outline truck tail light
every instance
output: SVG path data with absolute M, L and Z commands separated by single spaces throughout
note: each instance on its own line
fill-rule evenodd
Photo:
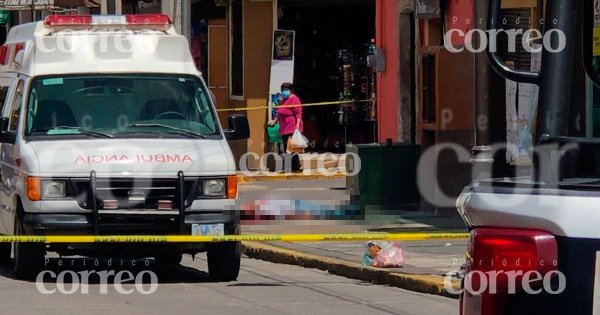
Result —
M 502 314 L 503 307 L 507 296 L 511 291 L 517 292 L 522 290 L 524 281 L 526 280 L 529 286 L 533 288 L 542 284 L 542 277 L 557 269 L 558 250 L 555 237 L 547 232 L 530 230 L 485 228 L 477 228 L 471 232 L 468 251 L 466 270 L 460 309 L 462 315 L 471 315 L 475 314 L 488 315 Z M 524 280 L 523 274 L 535 274 L 539 276 L 530 276 Z
M 45 25 L 50 28 L 57 29 L 88 29 L 113 28 L 139 29 L 158 30 L 166 31 L 172 24 L 168 15 L 160 14 L 135 14 L 131 15 L 50 15 L 45 18 Z

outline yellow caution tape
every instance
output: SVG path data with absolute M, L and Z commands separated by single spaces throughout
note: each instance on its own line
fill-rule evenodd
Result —
M 275 241 L 296 242 L 305 241 L 309 242 L 326 241 L 342 241 L 375 240 L 413 241 L 424 240 L 449 239 L 463 239 L 468 237 L 469 233 L 355 233 L 353 234 L 260 234 L 236 235 L 214 236 L 172 235 L 121 235 L 107 236 L 77 235 L 57 236 L 53 235 L 45 236 L 0 236 L 0 243 L 15 242 L 56 243 L 174 243 L 215 242 L 244 241 Z
M 336 101 L 327 102 L 311 103 L 302 104 L 299 106 L 304 107 L 319 106 L 336 105 L 347 104 L 358 103 L 373 102 L 377 100 L 373 99 L 369 99 L 367 100 L 358 100 Z M 252 110 L 269 109 L 269 106 L 260 106 L 258 107 L 245 107 L 229 108 L 225 108 L 217 109 L 217 112 L 236 111 L 247 111 Z M 273 106 L 273 108 L 279 108 L 296 107 L 299 105 L 280 105 L 276 106 Z

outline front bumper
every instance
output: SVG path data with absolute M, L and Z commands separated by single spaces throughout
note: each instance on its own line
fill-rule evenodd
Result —
M 232 235 L 239 234 L 239 216 L 223 211 L 211 213 L 192 213 L 186 214 L 181 226 L 178 217 L 170 217 L 155 215 L 115 215 L 99 217 L 96 228 L 91 214 L 63 214 L 57 213 L 49 214 L 25 213 L 23 219 L 23 227 L 26 235 L 179 235 L 191 235 L 192 224 L 224 224 L 224 231 L 226 235 Z M 202 243 L 76 243 L 72 244 L 56 243 L 51 243 L 47 245 L 47 251 L 54 251 L 64 255 L 104 256 L 113 257 L 117 254 L 121 257 L 127 256 L 136 257 L 142 257 L 153 256 L 158 253 L 171 253 L 175 252 L 193 254 L 206 251 L 206 244 Z
M 208 213 L 185 213 L 182 227 L 177 216 L 134 214 L 128 214 L 104 216 L 100 216 L 96 225 L 96 230 L 92 214 L 66 214 L 56 213 L 50 214 L 26 213 L 22 221 L 25 232 L 29 235 L 170 235 L 178 234 L 185 235 L 191 235 L 192 224 L 215 224 L 222 223 L 225 227 L 225 234 L 232 234 L 239 221 L 239 216 L 232 212 L 221 211 Z

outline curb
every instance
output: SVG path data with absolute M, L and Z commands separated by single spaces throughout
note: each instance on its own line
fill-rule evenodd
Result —
M 346 261 L 339 259 L 314 255 L 286 249 L 258 242 L 243 242 L 242 246 L 244 254 L 251 258 L 277 263 L 301 266 L 307 268 L 311 268 L 323 270 L 329 273 L 349 278 L 387 285 L 417 292 L 430 294 L 453 298 L 458 298 L 458 295 L 451 293 L 444 289 L 444 277 L 436 275 L 419 275 L 388 271 L 389 270 L 370 267 L 364 267 L 360 264 Z M 460 283 L 453 279 L 452 284 L 456 291 L 460 287 Z
M 336 173 L 331 175 L 317 174 L 311 174 L 307 175 L 301 174 L 289 174 L 265 175 L 249 176 L 241 174 L 237 174 L 237 178 L 239 183 L 244 183 L 262 181 L 272 181 L 295 180 L 307 180 L 326 179 L 330 179 L 345 178 L 347 174 L 343 173 Z

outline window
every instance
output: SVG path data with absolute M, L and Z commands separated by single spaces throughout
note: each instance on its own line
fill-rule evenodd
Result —
M 505 62 L 513 64 L 515 69 L 525 71 L 531 71 L 531 53 L 526 51 L 523 45 L 521 45 L 523 37 L 523 33 L 527 31 L 531 28 L 530 22 L 532 19 L 531 9 L 527 8 L 525 9 L 505 9 L 501 11 L 501 15 L 503 22 L 502 28 L 509 30 L 520 30 L 524 32 L 516 36 L 516 47 L 510 49 L 509 48 L 509 36 L 505 33 L 500 33 L 498 36 L 498 53 Z M 515 52 L 510 52 L 511 49 L 515 49 Z M 516 21 L 520 21 L 519 25 Z
M 0 116 L 3 111 L 4 107 L 4 106 L 9 89 L 9 86 L 0 86 Z
M 231 11 L 231 49 L 230 86 L 231 96 L 243 96 L 244 94 L 243 80 L 244 74 L 243 35 L 243 9 L 242 0 L 232 0 Z
M 422 121 L 425 123 L 436 123 L 436 60 L 435 56 L 431 55 L 424 55 L 422 61 L 423 82 L 422 85 L 422 102 L 423 106 L 422 113 Z
M 9 131 L 17 131 L 20 115 L 21 105 L 24 85 L 24 81 L 20 80 L 17 86 L 11 107 L 11 114 L 9 118 Z
M 105 75 L 46 77 L 32 79 L 27 110 L 27 136 L 34 138 L 80 137 L 175 138 L 221 138 L 215 112 L 211 105 L 207 90 L 197 77 L 187 76 L 123 74 Z

